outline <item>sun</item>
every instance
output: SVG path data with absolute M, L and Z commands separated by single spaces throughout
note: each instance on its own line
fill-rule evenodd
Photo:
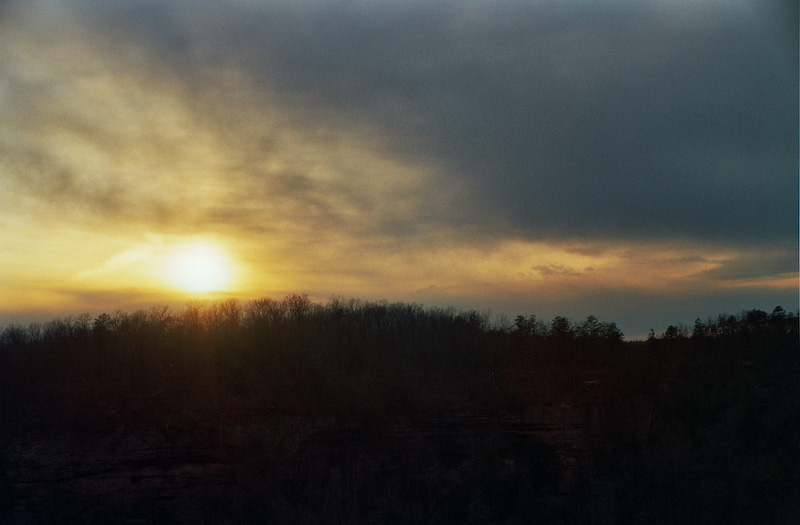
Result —
M 233 272 L 232 263 L 221 248 L 203 240 L 176 248 L 175 252 L 169 259 L 169 281 L 182 290 L 187 292 L 200 293 L 214 292 L 226 290 L 230 286 Z

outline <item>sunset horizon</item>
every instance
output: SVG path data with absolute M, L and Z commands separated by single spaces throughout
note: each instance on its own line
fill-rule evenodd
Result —
M 798 76 L 796 10 L 788 3 L 732 2 L 574 3 L 403 2 L 390 6 L 367 2 L 198 2 L 189 7 L 157 0 L 136 3 L 57 0 L 0 3 L 0 327 L 62 316 L 132 310 L 165 304 L 179 312 L 191 300 L 251 299 L 303 294 L 322 304 L 332 296 L 492 312 L 493 316 L 596 317 L 617 323 L 629 339 L 675 324 L 753 309 L 800 308 L 798 236 Z
M 0 523 L 257 524 L 583 524 L 800 523 L 800 35 L 798 0 L 0 0 Z

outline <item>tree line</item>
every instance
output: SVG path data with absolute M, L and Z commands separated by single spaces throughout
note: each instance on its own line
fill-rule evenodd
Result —
M 696 322 L 693 329 L 671 326 L 658 336 L 652 333 L 646 342 L 626 342 L 618 325 L 590 316 L 578 323 L 560 315 L 547 322 L 532 315 L 516 317 L 512 322 L 478 311 L 431 307 L 410 303 L 333 298 L 324 304 L 311 301 L 306 295 L 291 294 L 282 299 L 262 298 L 249 301 L 189 302 L 181 312 L 162 305 L 133 312 L 102 313 L 93 319 L 87 314 L 57 318 L 44 323 L 10 324 L 0 332 L 0 366 L 18 373 L 4 378 L 6 398 L 27 385 L 33 396 L 47 396 L 52 385 L 83 381 L 90 390 L 105 384 L 110 391 L 163 391 L 165 387 L 198 390 L 254 395 L 265 405 L 288 411 L 310 406 L 320 410 L 384 405 L 380 410 L 425 405 L 436 409 L 436 398 L 501 399 L 510 403 L 524 391 L 543 396 L 566 395 L 567 384 L 536 388 L 520 379 L 523 374 L 505 372 L 545 366 L 602 369 L 625 388 L 653 385 L 665 355 L 645 349 L 686 349 L 742 342 L 734 345 L 743 356 L 757 347 L 746 341 L 797 340 L 797 314 L 778 307 L 771 313 L 755 310 Z
M 379 337 L 389 342 L 407 339 L 409 344 L 420 343 L 422 338 L 463 330 L 465 335 L 502 333 L 542 342 L 558 342 L 573 341 L 617 343 L 624 339 L 624 335 L 614 322 L 601 322 L 592 314 L 582 322 L 575 322 L 565 316 L 557 316 L 548 323 L 534 315 L 517 316 L 512 324 L 503 317 L 492 321 L 488 312 L 463 311 L 452 308 L 428 308 L 416 303 L 365 302 L 355 299 L 332 298 L 327 304 L 314 303 L 306 295 L 291 294 L 280 300 L 267 297 L 243 302 L 233 299 L 217 302 L 189 301 L 183 311 L 173 311 L 169 306 L 155 306 L 130 313 L 118 310 L 111 314 L 103 313 L 93 319 L 87 314 L 55 318 L 45 323 L 9 324 L 0 333 L 0 346 L 7 349 L 27 345 L 107 345 L 111 340 L 121 341 L 136 336 L 148 338 L 179 337 L 189 335 L 214 338 L 234 335 L 275 339 L 289 331 L 308 330 L 329 333 L 334 329 L 339 337 L 346 332 L 357 332 L 365 337 Z

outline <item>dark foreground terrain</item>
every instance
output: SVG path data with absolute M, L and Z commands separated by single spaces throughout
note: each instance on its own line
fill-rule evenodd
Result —
M 492 323 L 481 313 L 421 308 L 417 305 L 333 300 L 320 306 L 299 295 L 279 301 L 264 299 L 248 303 L 192 304 L 178 314 L 163 306 L 140 312 L 58 319 L 41 325 L 5 327 L 0 339 L 0 523 L 799 523 L 800 519 L 800 369 L 797 315 L 777 308 L 771 313 L 756 310 L 697 322 L 692 329 L 673 327 L 642 342 L 624 342 L 617 326 L 590 317 L 579 323 L 558 317 L 546 324 L 532 316 Z

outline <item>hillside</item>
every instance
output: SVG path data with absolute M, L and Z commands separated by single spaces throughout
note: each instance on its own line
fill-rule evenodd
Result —
M 503 326 L 476 312 L 424 308 L 416 304 L 332 300 L 323 306 L 296 294 L 281 300 L 189 304 L 181 313 L 165 308 L 58 319 L 42 324 L 6 326 L 0 337 L 0 516 L 11 522 L 224 523 L 261 522 L 296 523 L 687 523 L 800 522 L 800 440 L 798 316 L 777 308 L 770 314 L 757 310 L 696 322 L 691 332 L 671 326 L 646 341 L 626 342 L 615 324 L 590 317 L 579 323 L 559 316 L 548 323 L 528 315 Z

